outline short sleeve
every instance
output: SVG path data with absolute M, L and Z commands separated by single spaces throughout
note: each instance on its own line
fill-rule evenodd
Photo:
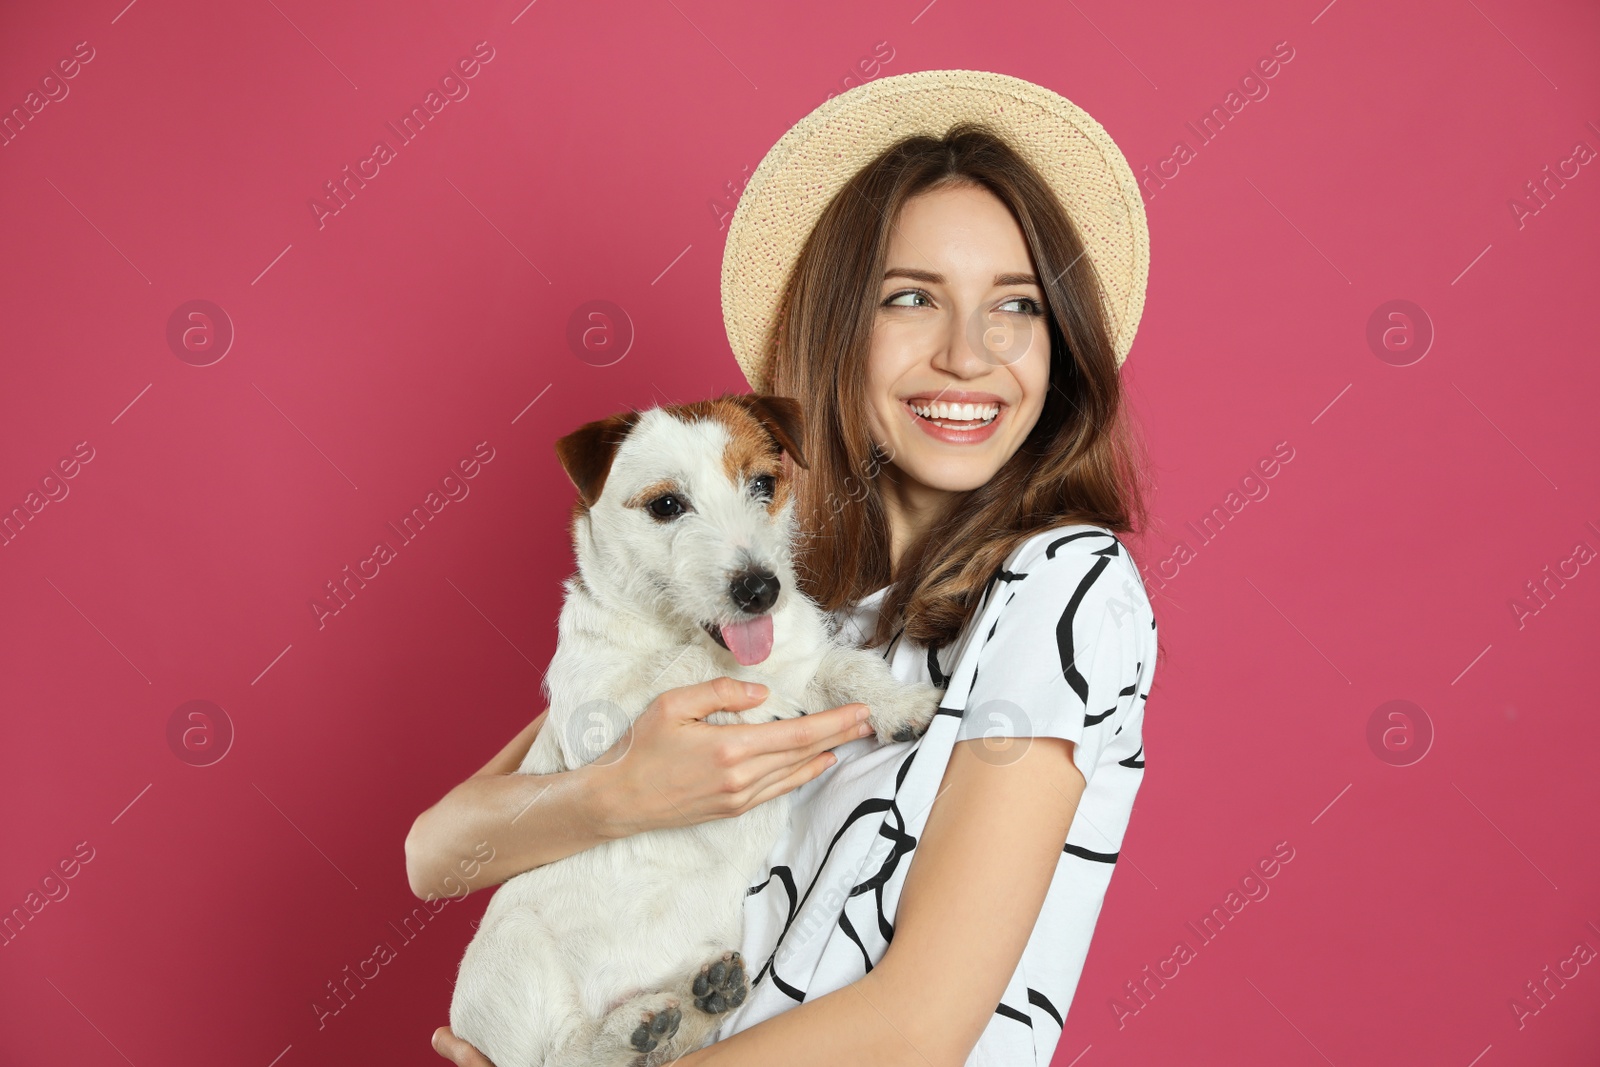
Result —
M 975 639 L 980 642 L 973 681 L 964 706 L 958 740 L 986 737 L 1058 737 L 1075 742 L 1075 763 L 1088 781 L 1109 743 L 1132 713 L 1140 697 L 1140 681 L 1154 653 L 1153 615 L 1136 566 L 1120 542 L 1107 532 L 1099 531 L 1052 537 L 1016 560 L 1017 572 L 1003 571 L 990 595 L 998 599 L 993 620 Z

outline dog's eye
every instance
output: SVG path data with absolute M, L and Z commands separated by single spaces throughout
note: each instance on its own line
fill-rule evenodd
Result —
M 757 476 L 751 480 L 750 487 L 751 494 L 759 498 L 770 500 L 775 492 L 775 478 L 771 475 L 764 474 Z
M 687 509 L 683 501 L 677 496 L 673 494 L 666 494 L 651 501 L 646 505 L 651 514 L 659 519 L 670 520 L 684 513 Z

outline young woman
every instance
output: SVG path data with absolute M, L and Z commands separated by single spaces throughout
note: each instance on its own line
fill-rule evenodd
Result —
M 794 789 L 792 823 L 746 897 L 743 954 L 751 989 L 725 1017 L 716 1042 L 678 1064 L 1049 1064 L 1061 1031 L 1143 773 L 1142 723 L 1157 653 L 1155 621 L 1137 568 L 1118 535 L 1142 527 L 1141 474 L 1118 375 L 1142 302 L 1147 253 L 1137 192 L 1120 153 L 1091 118 L 1047 90 L 998 75 L 948 70 L 883 79 L 831 100 L 782 139 L 748 185 L 729 237 L 723 296 L 735 350 L 754 388 L 802 400 L 811 469 L 796 472 L 802 584 L 855 641 L 882 650 L 896 676 L 945 688 L 941 712 L 920 740 L 883 746 L 868 736 L 859 704 L 768 724 L 716 726 L 701 721 L 712 710 L 751 708 L 764 696 L 728 679 L 663 693 L 637 721 L 628 757 L 543 777 L 514 774 L 542 719 L 416 821 L 406 844 L 410 883 L 419 896 L 482 887 L 616 836 L 729 816 Z M 935 133 L 917 135 L 840 120 L 909 113 Z M 487 1062 L 443 1028 L 434 1048 L 461 1066 Z M 754 246 L 786 280 L 765 299 L 758 265 L 739 261 Z M 799 225 L 791 254 L 755 226 Z M 848 168 L 831 186 L 806 159 Z M 489 861 L 461 865 L 480 841 L 493 845 Z M 1098 142 L 1063 166 L 1056 148 Z

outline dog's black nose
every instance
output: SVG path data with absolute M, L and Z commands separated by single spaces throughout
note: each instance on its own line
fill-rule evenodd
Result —
M 775 574 L 762 570 L 749 570 L 735 576 L 730 585 L 730 598 L 742 611 L 752 614 L 759 614 L 770 609 L 777 599 L 781 585 Z

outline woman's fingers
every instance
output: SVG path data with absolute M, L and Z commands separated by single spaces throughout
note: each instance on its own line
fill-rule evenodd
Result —
M 768 687 L 725 676 L 662 692 L 633 724 L 626 740 L 618 740 L 626 757 L 597 761 L 600 790 L 615 813 L 609 820 L 619 837 L 653 829 L 690 825 L 728 816 L 733 808 L 742 808 L 757 789 L 774 796 L 822 773 L 829 761 L 818 758 L 827 750 L 871 733 L 864 705 L 853 704 L 787 719 L 758 723 L 705 723 L 704 718 L 718 709 L 736 712 L 752 709 L 768 698 Z
M 748 783 L 744 791 L 752 791 L 763 799 L 785 792 L 817 776 L 833 762 L 831 758 L 821 758 L 832 748 L 871 734 L 872 726 L 856 716 L 866 711 L 863 705 L 846 705 L 839 708 L 776 722 L 719 727 L 724 730 L 744 730 L 757 740 L 750 743 L 760 752 L 745 757 L 737 764 L 735 773 Z
M 701 719 L 718 710 L 742 711 L 753 707 L 768 697 L 767 687 L 758 683 L 748 683 L 724 676 L 705 682 L 669 690 L 657 698 L 662 711 L 670 718 L 680 720 Z
M 800 767 L 789 771 L 779 770 L 769 777 L 768 781 L 760 785 L 747 805 L 746 810 L 799 787 L 816 778 L 837 760 L 831 753 L 825 752 L 805 761 Z
M 771 722 L 748 724 L 729 724 L 718 728 L 728 732 L 745 750 L 746 758 L 769 754 L 785 755 L 791 763 L 871 732 L 859 730 L 869 714 L 867 707 L 861 704 L 847 704 L 840 707 Z
M 441 1057 L 451 1061 L 459 1067 L 494 1067 L 494 1065 L 471 1044 L 455 1036 L 452 1030 L 447 1026 L 436 1029 L 432 1039 L 432 1047 Z

